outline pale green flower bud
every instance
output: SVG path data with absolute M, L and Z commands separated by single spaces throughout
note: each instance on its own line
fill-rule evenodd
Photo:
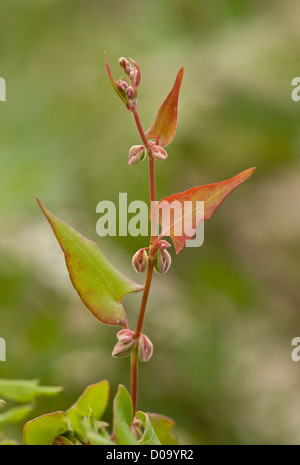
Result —
M 164 249 L 158 249 L 155 256 L 154 268 L 157 273 L 160 274 L 165 274 L 168 270 L 171 264 L 171 257 L 168 251 Z

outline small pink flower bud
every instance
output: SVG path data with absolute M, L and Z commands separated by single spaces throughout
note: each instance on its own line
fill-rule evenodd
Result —
M 169 270 L 171 263 L 171 257 L 168 251 L 164 249 L 158 249 L 155 256 L 154 268 L 155 270 L 158 274 L 164 274 Z
M 145 362 L 149 361 L 153 353 L 153 345 L 149 338 L 146 335 L 142 334 L 141 335 L 139 339 L 138 352 L 138 357 L 141 362 Z
M 124 329 L 120 331 L 117 334 L 118 341 L 113 350 L 112 355 L 113 357 L 117 358 L 121 358 L 125 357 L 131 353 L 131 352 L 134 348 L 136 344 L 136 340 L 134 336 L 134 332 L 128 329 Z
M 133 99 L 136 98 L 136 94 L 134 88 L 131 86 L 129 86 L 126 91 L 127 96 L 129 99 Z
M 126 343 L 123 343 L 119 342 L 116 344 L 112 353 L 112 356 L 115 358 L 122 358 L 127 356 L 131 353 L 134 348 L 136 344 L 136 342 L 137 341 L 133 340 Z
M 128 329 L 128 328 L 124 328 L 126 329 L 121 330 L 117 333 L 117 337 L 119 341 L 123 343 L 128 342 L 132 340 L 134 336 L 134 332 Z
M 128 108 L 130 111 L 134 111 L 137 107 L 137 94 L 136 89 L 131 86 L 129 86 L 126 90 L 126 97 L 128 101 Z
M 127 75 L 128 74 L 129 74 L 132 68 L 131 64 L 129 62 L 125 57 L 121 57 L 120 59 L 119 57 L 119 63 L 122 68 L 123 68 Z
M 125 79 L 121 78 L 120 78 L 117 83 L 117 87 L 118 86 L 120 90 L 124 91 L 128 88 L 129 84 L 128 83 Z
M 139 273 L 143 273 L 145 270 L 147 266 L 148 262 L 148 257 L 146 252 L 145 249 L 139 249 L 134 255 L 132 259 L 132 264 L 135 270 Z
M 136 164 L 144 160 L 146 156 L 146 151 L 144 146 L 142 145 L 135 145 L 131 147 L 129 151 L 129 165 L 131 166 Z
M 131 81 L 134 87 L 137 87 L 138 72 L 137 69 L 132 68 L 132 69 L 129 75 Z
M 167 248 L 171 247 L 171 244 L 165 240 L 160 240 L 162 241 L 159 241 L 157 246 L 159 250 L 160 249 L 161 250 L 165 250 Z
M 166 151 L 161 147 L 157 145 L 152 145 L 151 147 L 152 157 L 158 160 L 165 160 L 167 157 L 168 156 Z
M 141 75 L 139 66 L 131 57 L 130 59 L 131 61 L 136 68 L 137 74 L 136 73 L 135 83 L 135 87 L 138 87 L 141 79 Z

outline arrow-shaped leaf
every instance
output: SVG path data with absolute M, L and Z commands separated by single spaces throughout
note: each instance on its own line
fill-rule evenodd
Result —
M 238 186 L 251 176 L 256 168 L 251 168 L 242 172 L 228 180 L 211 184 L 195 187 L 183 192 L 172 195 L 161 200 L 156 207 L 159 213 L 158 220 L 161 227 L 161 236 L 169 235 L 172 238 L 177 254 L 183 249 L 187 241 L 193 237 L 197 228 L 203 220 L 209 219 L 226 197 Z
M 131 429 L 131 425 L 133 416 L 133 407 L 131 398 L 127 390 L 123 385 L 119 385 L 118 391 L 114 399 L 114 433 L 116 438 L 119 445 L 137 445 L 137 441 Z
M 172 89 L 160 107 L 156 117 L 151 127 L 147 130 L 145 134 L 148 139 L 155 139 L 157 145 L 164 146 L 169 145 L 174 138 L 177 126 L 178 106 L 178 101 L 180 88 L 183 76 L 183 68 L 181 68 L 178 73 L 174 84 Z
M 98 319 L 105 324 L 127 326 L 127 317 L 124 309 L 121 303 L 122 298 L 130 293 L 141 291 L 144 287 L 129 279 L 115 269 L 106 259 L 97 245 L 54 216 L 45 206 L 37 197 L 38 204 L 50 224 L 57 239 L 65 255 L 66 263 L 72 283 L 83 302 L 94 315 Z

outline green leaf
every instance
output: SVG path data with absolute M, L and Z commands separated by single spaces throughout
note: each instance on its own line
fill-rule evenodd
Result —
M 95 423 L 86 418 L 85 417 L 82 421 L 82 428 L 84 429 L 85 433 L 86 443 L 88 443 L 92 445 L 115 445 L 115 443 L 109 439 L 106 434 L 102 431 L 99 432 L 96 428 Z M 108 426 L 107 424 L 104 425 Z
M 148 413 L 148 416 L 151 422 L 153 428 L 159 440 L 162 445 L 178 445 L 178 440 L 174 433 L 171 432 L 174 426 L 174 421 L 168 417 L 158 414 L 152 413 Z
M 23 441 L 25 445 L 52 445 L 55 438 L 70 430 L 69 422 L 65 412 L 59 411 L 44 415 L 30 421 L 25 424 L 24 429 Z
M 60 387 L 43 386 L 39 386 L 39 380 L 18 380 L 0 379 L 0 396 L 3 396 L 4 398 L 19 402 L 32 402 L 39 396 L 51 396 L 61 392 L 62 388 Z
M 134 435 L 131 430 L 131 426 L 133 417 L 133 407 L 130 395 L 124 386 L 120 385 L 117 393 L 114 400 L 114 433 L 116 438 L 119 445 L 137 445 L 138 443 Z
M 107 406 L 108 401 L 109 397 L 109 384 L 106 380 L 99 383 L 88 386 L 83 393 L 76 402 L 66 413 L 71 423 L 73 428 L 79 436 L 85 438 L 86 434 L 85 428 L 83 427 L 82 420 L 83 417 L 90 417 L 90 416 L 94 419 L 99 420 L 102 416 Z
M 93 417 L 93 421 L 94 427 L 98 430 L 100 430 L 101 428 L 102 431 L 110 425 L 107 422 L 103 421 L 97 420 L 94 418 Z
M 143 286 L 139 285 L 118 272 L 106 259 L 96 244 L 83 236 L 53 215 L 37 197 L 37 201 L 42 211 L 50 224 L 57 239 L 65 255 L 66 264 L 69 272 L 72 283 L 83 302 L 94 315 L 98 319 L 105 324 L 127 326 L 127 317 L 123 307 L 121 301 L 127 294 L 143 290 Z
M 15 407 L 13 407 L 0 414 L 0 425 L 1 427 L 6 424 L 10 424 L 19 422 L 24 420 L 32 410 L 33 406 L 29 404 L 30 405 L 23 405 Z
M 145 413 L 140 411 L 136 413 L 136 416 L 141 420 L 144 427 L 144 432 L 142 437 L 139 441 L 140 446 L 141 445 L 161 445 L 161 444 L 152 425 L 148 415 L 148 414 Z
M 177 126 L 178 108 L 178 101 L 180 88 L 183 76 L 183 68 L 181 68 L 178 73 L 174 84 L 172 89 L 160 107 L 156 117 L 151 127 L 147 130 L 145 134 L 148 139 L 155 139 L 157 145 L 166 146 L 170 144 L 173 139 L 175 135 Z

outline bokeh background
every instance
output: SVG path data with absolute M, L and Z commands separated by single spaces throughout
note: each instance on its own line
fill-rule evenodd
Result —
M 231 195 L 205 226 L 205 242 L 201 248 L 187 248 L 177 257 L 172 249 L 173 264 L 168 274 L 154 279 L 144 330 L 156 346 L 151 362 L 140 367 L 139 408 L 173 417 L 181 444 L 295 444 L 300 442 L 300 364 L 291 360 L 292 338 L 300 335 L 299 278 L 300 120 L 300 104 L 291 100 L 291 78 L 300 75 L 300 3 L 295 0 L 158 0 L 142 1 L 66 0 L 0 0 L 0 74 L 7 82 L 7 102 L 0 102 L 0 336 L 7 340 L 7 362 L 0 362 L 0 378 L 39 378 L 43 384 L 64 386 L 64 391 L 58 397 L 38 401 L 31 417 L 57 409 L 67 409 L 89 383 L 109 379 L 112 398 L 120 382 L 129 388 L 129 359 L 113 360 L 110 354 L 116 340 L 116 328 L 101 325 L 84 306 L 71 286 L 60 248 L 35 201 L 35 194 L 59 217 L 96 242 L 112 263 L 120 270 L 142 284 L 144 277 L 137 276 L 131 266 L 131 257 L 138 248 L 147 245 L 147 238 L 117 237 L 99 238 L 96 233 L 96 205 L 102 200 L 118 201 L 119 192 L 128 192 L 128 200 L 148 200 L 147 163 L 128 168 L 128 149 L 140 141 L 133 119 L 111 87 L 105 71 L 103 53 L 106 49 L 114 77 L 122 74 L 117 62 L 120 56 L 132 57 L 140 64 L 142 75 L 139 96 L 140 115 L 145 129 L 151 124 L 158 108 L 172 86 L 178 69 L 184 65 L 185 73 L 181 91 L 178 130 L 165 162 L 157 162 L 157 198 L 198 185 L 220 181 L 254 165 L 257 173 Z M 137 315 L 140 295 L 132 295 L 123 300 L 133 326 Z M 21 438 L 20 424 L 10 434 Z

